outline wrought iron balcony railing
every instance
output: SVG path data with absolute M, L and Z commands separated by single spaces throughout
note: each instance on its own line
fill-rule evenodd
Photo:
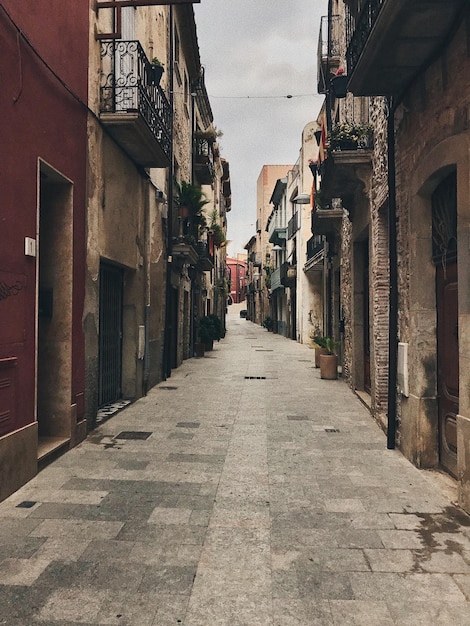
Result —
M 213 261 L 213 257 L 210 253 L 209 244 L 204 241 L 197 241 L 195 246 L 199 257 L 199 260 L 198 264 L 200 268 L 205 271 L 208 271 L 214 268 Z
M 299 219 L 298 212 L 295 212 L 293 216 L 290 219 L 288 223 L 288 239 L 292 238 L 299 229 Z
M 364 0 L 360 14 L 355 19 L 349 11 L 347 15 L 346 32 L 347 56 L 347 62 L 349 73 L 353 72 L 379 14 L 385 0 Z
M 271 274 L 271 291 L 274 292 L 280 289 L 283 289 L 284 287 L 281 282 L 280 267 L 278 267 L 273 270 Z
M 339 15 L 333 15 L 330 21 L 326 15 L 321 18 L 318 46 L 318 56 L 317 60 L 318 64 L 317 72 L 318 78 L 318 93 L 325 94 L 329 89 L 330 76 L 338 69 L 341 55 L 341 41 L 342 29 L 341 27 L 344 23 Z
M 171 147 L 171 114 L 170 105 L 161 87 L 155 83 L 153 69 L 139 41 L 106 40 L 101 42 L 100 116 L 116 139 L 133 158 L 142 165 L 150 167 L 165 167 L 169 163 Z
M 201 138 L 196 138 L 194 144 L 194 159 L 196 174 L 201 184 L 212 184 L 215 175 L 214 156 L 212 146 L 212 142 L 207 139 Z
M 326 238 L 324 235 L 313 235 L 307 242 L 307 261 L 311 259 L 321 252 L 324 248 L 324 245 Z
M 348 90 L 357 96 L 392 95 L 400 95 L 412 85 L 415 78 L 423 73 L 427 67 L 443 54 L 448 42 L 454 35 L 457 28 L 465 22 L 465 11 L 468 6 L 468 0 L 434 0 L 427 2 L 415 2 L 408 0 L 357 0 L 353 2 L 345 2 L 347 11 L 346 29 Z

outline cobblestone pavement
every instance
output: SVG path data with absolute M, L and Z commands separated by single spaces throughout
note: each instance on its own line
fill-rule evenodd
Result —
M 385 437 L 361 403 L 342 381 L 323 381 L 313 366 L 313 350 L 273 334 L 237 316 L 239 307 L 232 306 L 227 337 L 202 359 L 191 359 L 147 395 L 98 427 L 81 445 L 61 457 L 0 506 L 0 624 L 11 626 L 51 625 L 184 626 L 436 625 L 470 625 L 470 519 L 455 507 L 451 481 L 435 473 L 418 471 L 396 451 L 387 451 Z

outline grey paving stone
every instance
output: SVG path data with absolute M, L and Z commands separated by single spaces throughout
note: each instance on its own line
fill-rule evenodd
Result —
M 397 450 L 387 450 L 384 435 L 343 381 L 322 381 L 312 365 L 312 350 L 235 317 L 230 320 L 229 333 L 208 359 L 187 359 L 171 376 L 172 392 L 158 387 L 104 423 L 84 442 L 60 458 L 0 505 L 0 624 L 11 626 L 105 626 L 259 626 L 340 626 L 439 625 L 468 626 L 470 611 L 470 518 L 457 509 L 432 472 L 421 472 L 409 464 Z M 122 431 L 152 432 L 146 441 L 114 439 Z M 245 380 L 245 375 L 266 375 L 268 380 Z M 37 502 L 31 509 L 16 506 L 26 500 Z
M 145 592 L 150 592 L 164 594 L 190 595 L 196 573 L 196 566 L 182 566 L 166 565 L 164 566 L 151 566 L 147 568 L 138 589 L 140 593 Z

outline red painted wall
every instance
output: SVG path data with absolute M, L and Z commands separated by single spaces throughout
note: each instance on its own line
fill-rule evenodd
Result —
M 245 290 L 246 280 L 246 264 L 233 258 L 227 258 L 226 263 L 230 273 L 231 279 L 231 283 L 230 294 L 234 303 L 244 302 L 246 298 Z
M 0 391 L 0 435 L 30 423 L 34 420 L 35 344 L 36 305 L 36 259 L 24 255 L 24 237 L 36 238 L 38 197 L 38 158 L 42 159 L 73 182 L 73 303 L 72 342 L 73 402 L 84 390 L 84 345 L 81 320 L 83 307 L 85 266 L 85 223 L 87 132 L 88 3 L 78 0 L 2 0 L 0 7 L 0 39 L 3 45 L 0 60 L 1 89 L 0 95 L 0 368 L 7 369 L 12 362 L 4 359 L 16 359 L 13 372 L 14 390 Z M 13 423 L 1 422 L 2 405 L 9 402 L 14 413 Z

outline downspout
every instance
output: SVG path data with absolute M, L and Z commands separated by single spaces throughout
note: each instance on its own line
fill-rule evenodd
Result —
M 324 273 L 324 297 L 326 304 L 324 308 L 324 328 L 327 336 L 333 337 L 332 311 L 332 297 L 331 258 L 330 253 L 331 243 L 328 237 L 325 246 Z M 328 34 L 326 76 L 327 83 L 326 88 L 325 101 L 326 125 L 327 133 L 330 133 L 332 128 L 331 95 L 329 83 L 330 79 L 330 54 L 332 47 L 332 29 L 333 1 L 329 0 L 328 5 Z
M 387 119 L 387 143 L 388 165 L 388 230 L 389 258 L 389 356 L 388 389 L 387 430 L 387 449 L 395 449 L 396 441 L 397 395 L 398 333 L 398 269 L 397 236 L 396 174 L 395 151 L 395 103 L 391 96 L 387 101 L 388 114 Z
M 168 170 L 167 224 L 166 258 L 167 257 L 166 275 L 165 318 L 162 377 L 164 381 L 171 376 L 171 346 L 173 321 L 172 316 L 171 280 L 172 268 L 172 259 L 171 255 L 173 239 L 173 189 L 174 167 L 174 140 L 173 136 L 174 130 L 174 23 L 173 6 L 169 5 L 169 63 L 170 67 L 169 84 L 170 118 L 170 129 L 171 133 L 170 150 L 170 162 Z

